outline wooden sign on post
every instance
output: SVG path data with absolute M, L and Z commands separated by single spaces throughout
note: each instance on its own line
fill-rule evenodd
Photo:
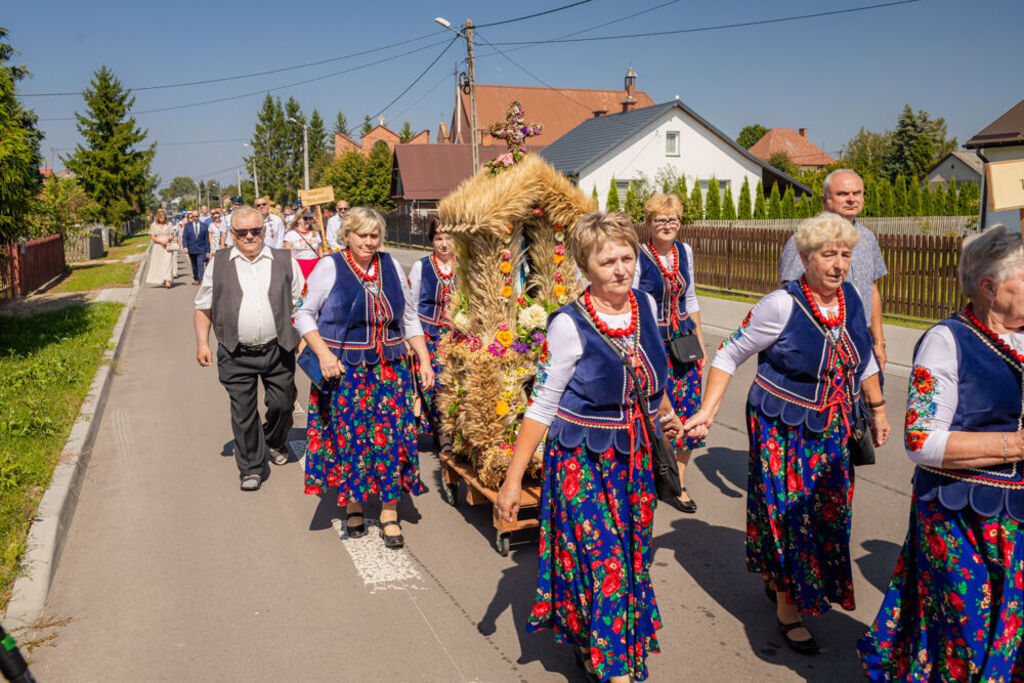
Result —
M 986 187 L 989 200 L 989 210 L 994 212 L 1018 209 L 1021 223 L 1022 239 L 1024 239 L 1024 159 L 994 162 L 986 163 Z
M 304 207 L 310 207 L 316 205 L 316 210 L 319 230 L 321 237 L 321 252 L 326 254 L 329 247 L 326 237 L 322 214 L 321 204 L 333 202 L 335 198 L 333 185 L 307 190 L 299 190 L 298 193 L 301 201 Z

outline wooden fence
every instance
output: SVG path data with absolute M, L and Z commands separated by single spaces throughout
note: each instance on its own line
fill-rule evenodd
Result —
M 934 235 L 963 236 L 976 229 L 977 216 L 932 216 L 930 217 L 898 217 L 858 218 L 858 222 L 871 230 L 877 235 L 885 234 L 896 235 Z M 794 231 L 803 219 L 760 219 L 756 220 L 707 220 L 697 221 L 694 225 L 701 227 L 758 229 Z
M 54 235 L 44 238 L 7 244 L 0 246 L 0 301 L 4 301 L 27 293 L 41 286 L 61 273 L 66 266 L 62 235 Z
M 888 275 L 878 282 L 886 316 L 912 320 L 928 321 L 942 319 L 963 304 L 956 273 L 962 240 L 961 236 L 877 234 L 877 238 L 889 271 Z M 724 231 L 721 227 L 699 225 L 682 227 L 678 237 L 693 247 L 695 276 L 698 286 L 725 292 L 763 295 L 778 288 L 780 283 L 778 263 L 782 250 L 792 231 L 766 228 L 732 228 Z

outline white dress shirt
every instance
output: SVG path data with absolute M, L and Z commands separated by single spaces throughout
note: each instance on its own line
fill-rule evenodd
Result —
M 284 236 L 286 232 L 286 228 L 283 220 L 274 214 L 270 213 L 264 221 L 264 241 L 265 245 L 274 248 L 283 248 Z
M 238 338 L 240 343 L 250 345 L 262 344 L 277 338 L 276 326 L 268 294 L 270 286 L 273 257 L 271 249 L 265 245 L 251 262 L 236 248 L 232 248 L 229 257 L 236 270 L 243 297 L 238 312 Z M 216 259 L 207 264 L 203 279 L 195 298 L 194 307 L 198 310 L 208 310 L 212 308 L 213 290 L 213 272 Z M 290 259 L 292 271 L 292 288 L 291 295 L 293 308 L 299 299 L 305 282 L 300 267 L 294 259 Z
M 342 248 L 338 240 L 341 227 L 341 217 L 339 214 L 335 214 L 328 219 L 325 229 L 327 243 L 332 250 L 338 250 Z

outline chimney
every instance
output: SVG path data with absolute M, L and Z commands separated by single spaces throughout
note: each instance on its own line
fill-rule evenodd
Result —
M 627 97 L 627 101 L 631 100 L 636 91 L 635 87 L 637 75 L 634 69 L 630 65 L 624 79 L 624 89 Z
M 798 131 L 800 136 L 806 139 L 807 137 L 807 129 L 805 126 L 804 128 L 800 128 Z
M 607 110 L 593 110 L 593 117 L 596 118 L 600 117 L 608 113 Z
M 621 102 L 622 112 L 627 112 L 636 105 L 636 102 L 632 96 L 633 95 L 627 95 L 626 99 Z

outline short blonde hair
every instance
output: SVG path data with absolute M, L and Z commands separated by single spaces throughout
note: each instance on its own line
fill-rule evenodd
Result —
M 346 237 L 351 233 L 359 235 L 364 235 L 377 230 L 383 243 L 384 242 L 386 225 L 385 220 L 381 214 L 373 208 L 356 206 L 351 208 L 345 213 L 341 224 L 342 236 Z
M 683 205 L 681 200 L 677 195 L 670 193 L 660 193 L 652 195 L 645 205 L 645 221 L 649 226 L 655 215 L 661 214 L 681 218 L 683 209 Z
M 828 244 L 839 243 L 844 244 L 852 249 L 860 241 L 860 236 L 856 228 L 847 220 L 838 214 L 826 211 L 805 220 L 799 224 L 794 235 L 794 242 L 798 252 L 803 256 L 807 256 Z
M 635 228 L 631 220 L 621 211 L 606 213 L 599 211 L 592 211 L 581 216 L 569 234 L 568 245 L 568 252 L 582 271 L 586 274 L 589 255 L 609 241 L 617 242 L 630 246 L 633 250 L 635 255 L 639 255 L 639 244 Z
M 977 298 L 980 292 L 979 283 L 983 277 L 992 277 L 997 285 L 1001 283 L 1017 270 L 1024 265 L 1024 253 L 1020 233 L 1011 232 L 1002 224 L 996 224 L 980 233 L 964 240 L 958 268 L 958 274 L 962 291 L 965 297 L 972 300 Z

